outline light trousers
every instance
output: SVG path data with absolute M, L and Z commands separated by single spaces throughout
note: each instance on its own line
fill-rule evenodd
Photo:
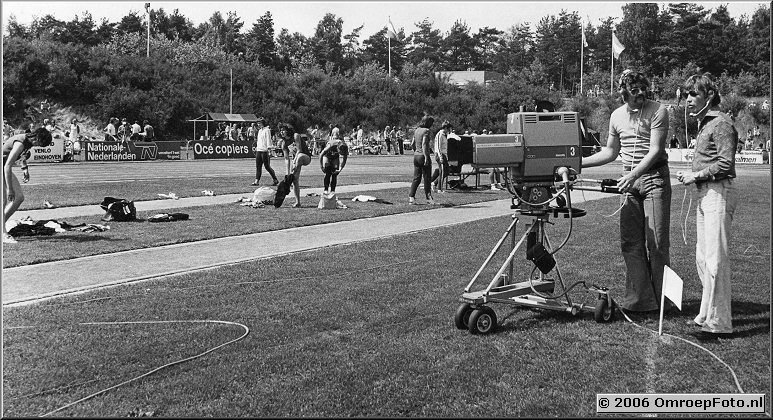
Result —
M 703 287 L 700 310 L 694 321 L 702 326 L 702 330 L 714 333 L 732 333 L 731 300 L 731 281 L 732 273 L 730 265 L 729 248 L 732 219 L 739 200 L 739 193 L 733 179 L 724 179 L 719 181 L 708 182 L 698 185 L 696 263 L 697 271 Z

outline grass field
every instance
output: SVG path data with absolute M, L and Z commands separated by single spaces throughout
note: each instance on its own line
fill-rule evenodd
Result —
M 200 358 L 171 367 L 56 413 L 65 416 L 125 416 L 145 413 L 165 417 L 355 416 L 506 417 L 596 417 L 595 393 L 738 393 L 731 373 L 706 352 L 670 337 L 658 338 L 656 316 L 632 317 L 644 329 L 622 320 L 598 325 L 589 314 L 578 315 L 494 305 L 501 326 L 496 333 L 479 337 L 454 328 L 452 318 L 462 291 L 510 221 L 506 216 L 461 225 L 229 266 L 130 285 L 125 285 L 3 311 L 3 416 L 38 416 L 167 363 L 195 355 L 240 336 L 244 332 L 236 326 L 198 323 L 174 324 L 80 325 L 89 322 L 224 320 L 249 326 L 248 337 Z M 765 393 L 770 414 L 770 173 L 757 170 L 742 177 L 742 203 L 736 215 L 732 245 L 734 337 L 704 345 L 733 368 L 745 393 Z M 588 215 L 575 221 L 571 240 L 557 257 L 565 282 L 583 280 L 610 287 L 614 298 L 622 293 L 624 266 L 619 252 L 616 196 L 582 204 Z M 693 204 L 685 229 L 687 245 L 682 239 L 684 187 L 674 187 L 671 265 L 685 281 L 683 311 L 668 314 L 663 331 L 690 340 L 688 322 L 698 310 L 701 289 L 694 265 L 695 221 Z M 313 209 L 243 209 L 237 218 L 255 217 L 254 231 L 269 228 L 259 222 L 268 211 L 283 226 L 316 222 Z M 155 236 L 145 223 L 122 225 L 120 234 L 92 249 L 138 237 L 130 246 L 151 246 L 170 240 L 171 231 Z M 368 217 L 380 211 L 415 211 L 400 200 L 405 191 L 379 193 L 399 205 L 353 208 L 354 217 Z M 229 220 L 193 231 L 184 241 L 208 237 L 230 225 Z M 478 192 L 467 195 L 449 195 L 450 204 L 507 196 Z M 200 220 L 220 220 L 226 209 L 188 209 Z M 74 257 L 93 248 L 71 242 L 53 259 Z M 558 218 L 549 231 L 554 242 L 566 235 L 567 222 Z M 577 288 L 573 299 L 593 304 L 596 296 Z M 531 269 L 522 255 L 515 260 L 522 271 Z M 14 256 L 17 265 L 30 263 Z M 54 243 L 35 246 L 62 248 Z

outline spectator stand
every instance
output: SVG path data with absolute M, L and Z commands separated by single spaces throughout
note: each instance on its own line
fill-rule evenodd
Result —
M 193 122 L 193 140 L 215 140 L 214 133 L 220 123 L 232 124 L 236 123 L 245 124 L 256 123 L 258 119 L 255 114 L 237 114 L 215 113 L 206 113 L 198 118 L 187 121 Z M 211 126 L 212 131 L 209 130 Z

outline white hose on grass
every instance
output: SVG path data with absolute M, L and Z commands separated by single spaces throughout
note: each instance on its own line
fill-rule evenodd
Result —
M 740 384 L 736 374 L 732 368 L 715 354 L 709 350 L 702 346 L 698 344 L 680 337 L 665 333 L 662 334 L 685 342 L 693 346 L 703 350 L 708 353 L 717 360 L 729 370 L 735 382 L 735 384 L 739 392 L 743 394 L 744 392 Z M 627 321 L 636 326 L 652 333 L 657 334 L 657 331 L 655 331 L 638 324 L 630 319 L 627 315 L 622 309 L 623 308 L 617 307 L 623 315 Z
M 250 331 L 248 327 L 242 324 L 228 321 L 212 320 L 168 320 L 166 321 L 135 321 L 113 322 L 91 322 L 81 323 L 77 325 L 125 325 L 148 324 L 190 323 L 212 323 L 238 326 L 244 328 L 244 333 L 239 337 L 235 339 L 219 345 L 199 354 L 193 356 L 169 363 L 151 370 L 143 374 L 110 387 L 99 391 L 44 414 L 40 417 L 45 417 L 80 403 L 129 383 L 150 375 L 165 368 L 199 358 L 216 350 L 241 340 L 247 336 Z

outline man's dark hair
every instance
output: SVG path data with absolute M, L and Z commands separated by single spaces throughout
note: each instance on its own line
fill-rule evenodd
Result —
M 51 144 L 52 140 L 52 136 L 50 132 L 46 129 L 44 127 L 40 127 L 34 131 L 26 134 L 26 140 L 33 141 L 37 140 L 39 147 L 45 147 Z
M 424 115 L 421 120 L 419 124 L 419 127 L 426 128 L 430 128 L 434 123 L 434 119 L 433 117 L 428 115 Z
M 643 73 L 630 70 L 625 70 L 621 75 L 618 81 L 618 89 L 620 94 L 626 99 L 628 93 L 632 86 L 641 86 L 645 91 L 645 96 L 649 98 L 650 83 L 647 77 Z

